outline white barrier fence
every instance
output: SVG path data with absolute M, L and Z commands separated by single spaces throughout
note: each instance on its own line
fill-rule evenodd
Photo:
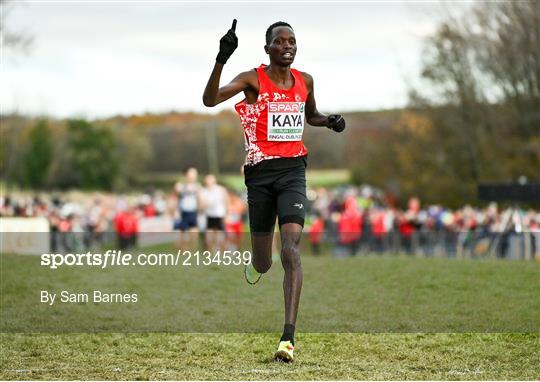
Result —
M 55 235 L 55 242 L 62 243 L 61 239 L 62 235 L 70 235 L 77 239 L 81 244 L 84 233 L 51 233 L 49 223 L 46 218 L 20 218 L 4 217 L 0 219 L 0 251 L 4 254 L 10 253 L 19 254 L 37 254 L 48 253 L 51 249 L 51 235 Z M 166 217 L 153 217 L 139 219 L 139 226 L 138 245 L 143 246 L 172 243 L 178 239 L 178 233 L 173 231 L 172 232 L 173 222 L 172 218 Z M 114 233 L 106 236 L 105 240 L 114 240 Z
M 27 254 L 41 254 L 49 251 L 50 245 L 50 240 L 49 223 L 47 219 L 43 218 L 0 218 L 0 252 L 4 254 L 6 253 Z
M 169 217 L 153 217 L 151 218 L 141 218 L 139 222 L 139 233 L 137 242 L 139 246 L 147 246 L 151 245 L 172 243 L 179 238 L 178 232 L 172 231 L 173 223 L 173 219 Z

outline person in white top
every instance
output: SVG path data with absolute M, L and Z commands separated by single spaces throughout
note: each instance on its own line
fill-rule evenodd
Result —
M 178 210 L 177 214 L 179 218 L 174 221 L 174 228 L 181 231 L 179 241 L 177 244 L 179 248 L 192 251 L 196 251 L 197 236 L 198 238 L 197 215 L 199 208 L 200 210 L 199 202 L 201 186 L 197 181 L 198 177 L 198 172 L 196 168 L 192 167 L 188 167 L 184 172 L 185 178 L 185 183 L 179 182 L 175 185 L 175 190 L 178 200 L 177 206 Z
M 220 249 L 223 243 L 224 237 L 224 219 L 227 214 L 228 196 L 226 189 L 222 186 L 218 184 L 215 176 L 209 173 L 204 180 L 204 187 L 201 191 L 201 201 L 204 212 L 206 216 L 206 240 L 207 248 L 212 251 Z

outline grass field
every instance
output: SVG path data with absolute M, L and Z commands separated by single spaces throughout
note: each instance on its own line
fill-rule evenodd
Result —
M 332 187 L 350 183 L 350 174 L 349 170 L 343 169 L 319 170 L 314 170 L 308 169 L 306 175 L 308 187 Z M 183 176 L 179 173 L 145 173 L 140 176 L 140 183 L 141 187 L 152 185 L 156 187 L 160 187 L 166 189 L 171 189 L 176 182 Z M 226 186 L 238 191 L 245 189 L 243 174 L 237 173 L 225 173 L 220 175 L 218 180 Z
M 2 334 L 2 359 L 0 379 L 46 379 L 137 380 L 141 379 L 244 380 L 353 379 L 398 380 L 406 379 L 485 380 L 538 380 L 540 373 L 540 336 L 536 334 L 314 334 L 300 333 L 297 337 L 297 360 L 292 364 L 273 363 L 271 356 L 276 344 L 277 334 L 150 334 L 64 334 L 60 335 L 28 334 Z
M 39 258 L 31 256 L 2 255 L 1 315 L 2 321 L 0 379 L 359 379 L 538 379 L 540 375 L 540 268 L 537 263 L 518 261 L 480 261 L 398 256 L 370 256 L 346 259 L 304 257 L 304 288 L 298 325 L 296 362 L 291 365 L 273 363 L 271 356 L 277 345 L 282 314 L 281 268 L 277 263 L 256 287 L 244 284 L 239 267 L 160 268 L 112 268 L 104 270 L 64 268 L 53 271 L 36 266 Z M 91 283 L 106 289 L 131 288 L 142 296 L 136 307 L 103 308 L 99 304 L 45 307 L 35 301 L 39 288 L 83 289 Z M 102 332 L 82 334 L 84 326 Z M 151 331 L 160 333 L 133 333 L 137 331 Z

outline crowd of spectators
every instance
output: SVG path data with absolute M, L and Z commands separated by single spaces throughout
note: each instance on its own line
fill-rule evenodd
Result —
M 333 244 L 334 253 L 354 255 L 364 252 L 405 252 L 411 254 L 454 256 L 469 256 L 495 254 L 501 257 L 507 256 L 511 252 L 516 252 L 516 248 L 508 248 L 514 243 L 513 239 L 522 239 L 528 241 L 519 245 L 529 245 L 530 253 L 538 253 L 540 246 L 540 212 L 532 209 L 524 210 L 513 208 L 500 209 L 495 202 L 481 208 L 467 205 L 457 209 L 451 209 L 435 204 L 422 206 L 420 200 L 415 197 L 409 199 L 405 209 L 396 208 L 386 195 L 370 187 L 359 187 L 348 187 L 331 190 L 324 188 L 309 191 L 308 196 L 312 200 L 311 211 L 315 218 L 308 229 L 310 241 L 314 255 L 320 253 L 321 246 L 325 243 Z
M 51 243 L 51 250 L 74 250 L 84 248 L 93 248 L 116 239 L 120 250 L 136 246 L 141 230 L 141 223 L 144 219 L 148 222 L 155 218 L 164 218 L 168 225 L 161 224 L 159 228 L 166 232 L 192 230 L 199 232 L 216 231 L 226 232 L 232 243 L 238 246 L 242 239 L 247 208 L 243 198 L 235 192 L 221 188 L 225 192 L 222 221 L 216 226 L 208 225 L 208 217 L 215 224 L 217 216 L 206 216 L 215 210 L 212 194 L 213 185 L 201 186 L 196 198 L 199 207 L 195 206 L 194 226 L 183 226 L 182 221 L 182 193 L 175 188 L 172 192 L 150 191 L 141 194 L 121 195 L 106 193 L 88 193 L 76 192 L 60 194 L 41 194 L 37 196 L 26 195 L 22 193 L 10 194 L 0 196 L 0 217 L 43 218 L 48 220 Z M 216 242 L 216 236 L 209 235 L 210 239 Z
M 538 253 L 540 245 L 540 212 L 534 210 L 500 209 L 494 202 L 482 208 L 466 206 L 456 209 L 450 209 L 440 205 L 422 205 L 418 198 L 411 198 L 404 209 L 395 207 L 383 193 L 370 187 L 358 187 L 349 186 L 332 189 L 322 188 L 308 190 L 309 203 L 305 229 L 314 256 L 329 252 L 336 256 L 353 256 L 363 253 L 402 252 L 412 254 L 452 256 L 470 256 L 494 254 L 503 258 L 516 251 L 514 238 L 524 238 L 519 245 L 526 246 L 533 255 Z M 151 191 L 136 195 L 119 195 L 100 193 L 44 194 L 39 196 L 7 195 L 0 197 L 0 217 L 43 217 L 49 221 L 51 236 L 51 249 L 98 246 L 111 237 L 116 237 L 121 248 L 135 245 L 140 230 L 139 223 L 142 218 L 167 217 L 171 220 L 170 230 L 181 229 L 186 223 L 182 222 L 185 197 L 182 192 L 186 187 L 179 182 L 171 192 Z M 225 191 L 223 200 L 226 206 L 217 208 L 216 200 L 221 200 L 220 192 L 226 188 L 216 189 L 215 179 L 207 179 L 207 184 L 200 186 L 195 207 L 196 215 L 195 230 L 222 231 L 240 245 L 244 231 L 248 230 L 246 196 L 229 190 Z M 210 211 L 221 216 L 222 222 L 217 221 L 217 216 L 206 216 Z M 200 198 L 205 195 L 214 195 L 206 202 Z
M 167 198 L 163 193 L 159 192 L 134 196 L 127 196 L 99 193 L 84 193 L 76 192 L 60 195 L 45 194 L 38 196 L 14 196 L 8 195 L 0 197 L 0 217 L 40 217 L 48 220 L 51 236 L 51 250 L 63 249 L 72 250 L 82 247 L 89 248 L 100 245 L 111 237 L 111 233 L 117 237 L 119 245 L 123 248 L 136 244 L 136 238 L 139 231 L 139 220 L 143 217 L 153 217 L 167 214 Z

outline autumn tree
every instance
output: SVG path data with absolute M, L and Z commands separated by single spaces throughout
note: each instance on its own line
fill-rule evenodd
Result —
M 455 205 L 476 200 L 476 189 L 480 183 L 490 181 L 515 181 L 521 174 L 538 181 L 540 164 L 540 2 L 530 0 L 507 2 L 480 2 L 474 5 L 472 10 L 457 17 L 448 16 L 438 27 L 435 34 L 426 40 L 422 58 L 422 86 L 411 90 L 409 114 L 403 117 L 382 146 L 374 149 L 374 156 L 382 159 L 385 155 L 395 164 L 393 173 L 388 175 L 397 180 L 404 198 L 416 193 L 431 202 L 443 202 Z M 364 179 L 377 178 L 383 171 L 379 167 L 378 172 L 364 173 Z M 421 123 L 418 116 L 428 121 Z

